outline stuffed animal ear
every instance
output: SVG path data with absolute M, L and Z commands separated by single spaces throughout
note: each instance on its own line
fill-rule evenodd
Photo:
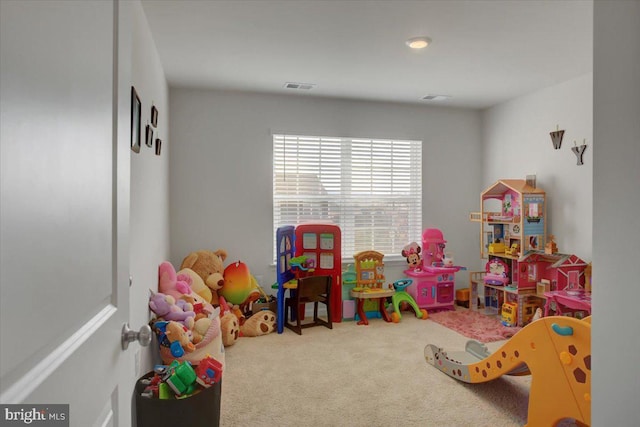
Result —
M 193 266 L 196 262 L 198 258 L 198 254 L 194 252 L 190 254 L 183 260 L 181 267 L 181 269 L 186 268 L 192 268 Z
M 219 249 L 214 252 L 217 256 L 219 256 L 223 262 L 226 260 L 227 256 L 227 252 L 223 249 Z

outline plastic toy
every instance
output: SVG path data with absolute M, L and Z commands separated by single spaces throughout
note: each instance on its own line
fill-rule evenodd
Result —
M 276 324 L 278 333 L 283 333 L 284 327 L 285 292 L 288 289 L 295 293 L 296 281 L 296 275 L 309 274 L 313 268 L 313 274 L 332 276 L 331 308 L 332 322 L 340 322 L 342 318 L 341 277 L 341 232 L 339 226 L 328 224 L 302 224 L 295 227 L 290 225 L 279 227 L 276 231 L 276 282 L 273 286 L 277 289 L 277 307 Z
M 507 249 L 505 249 L 505 253 L 506 255 L 510 255 L 515 257 L 519 256 L 520 247 L 519 243 L 515 242 L 513 243 L 512 243 L 511 247 Z
M 166 380 L 166 382 L 174 392 L 178 396 L 185 394 L 191 394 L 195 389 L 197 376 L 194 369 L 189 362 L 174 362 L 171 363 L 172 372 Z
M 442 232 L 438 229 L 434 228 L 429 228 L 424 230 L 422 235 L 423 259 L 423 266 L 438 266 L 444 260 L 444 251 L 446 240 L 444 240 Z
M 499 258 L 492 258 L 486 263 L 485 268 L 486 273 L 484 277 L 484 283 L 494 285 L 509 285 L 509 267 L 506 262 Z
M 497 241 L 490 244 L 488 250 L 489 254 L 496 254 L 505 253 L 506 249 L 505 244 L 502 242 Z
M 545 246 L 544 250 L 545 254 L 553 254 L 558 252 L 558 250 L 557 246 L 555 242 L 555 236 L 550 234 L 548 236 L 548 240 Z
M 505 326 L 512 327 L 517 325 L 517 318 L 518 304 L 513 302 L 506 302 L 502 304 L 501 319 L 501 323 Z
M 196 366 L 195 370 L 197 383 L 206 388 L 221 380 L 223 368 L 221 363 L 215 359 L 209 356 L 200 361 L 200 363 Z
M 383 260 L 384 254 L 376 251 L 363 251 L 354 254 L 355 266 L 355 274 L 356 285 L 349 293 L 356 301 L 358 321 L 358 325 L 368 325 L 368 315 L 376 317 L 381 317 L 388 322 L 393 321 L 385 309 L 386 298 L 394 295 L 395 291 L 392 285 L 384 287 L 384 265 Z
M 416 242 L 412 242 L 405 246 L 401 252 L 401 255 L 406 258 L 407 263 L 410 269 L 421 270 L 423 261 L 420 254 L 421 250 L 420 246 Z
M 555 425 L 564 418 L 572 418 L 582 424 L 591 425 L 591 316 L 581 320 L 564 316 L 554 316 L 539 319 L 526 326 L 493 353 L 489 353 L 486 346 L 476 341 L 468 341 L 464 351 L 450 352 L 431 344 L 425 346 L 424 353 L 426 361 L 444 373 L 460 381 L 468 383 L 479 383 L 491 381 L 505 375 L 532 375 L 528 412 L 528 426 L 550 426 Z
M 415 301 L 405 290 L 412 283 L 412 279 L 406 279 L 402 280 L 399 280 L 393 283 L 393 285 L 395 292 L 392 297 L 393 313 L 391 313 L 391 318 L 393 323 L 397 323 L 401 320 L 402 316 L 400 312 L 400 307 L 402 303 L 408 304 L 414 311 L 417 318 L 425 320 L 428 318 L 428 314 L 427 310 L 419 308 Z
M 212 292 L 212 298 L 209 302 L 214 305 L 218 305 L 218 291 L 224 286 L 224 279 L 223 275 L 224 269 L 224 262 L 227 257 L 227 252 L 221 248 L 215 251 L 203 250 L 192 252 L 186 256 L 182 262 L 180 269 L 189 268 L 202 278 L 206 286 L 210 288 Z
M 454 266 L 444 266 L 446 241 L 443 237 L 443 233 L 439 229 L 429 228 L 422 232 L 422 248 L 423 264 L 421 270 L 408 269 L 404 271 L 405 275 L 412 280 L 412 284 L 405 289 L 413 298 L 419 307 L 428 310 L 434 310 L 445 309 L 454 310 L 455 273 L 466 267 Z
M 327 275 L 332 277 L 331 306 L 332 322 L 341 322 L 342 318 L 341 283 L 342 266 L 341 243 L 341 230 L 337 225 L 329 223 L 307 223 L 298 225 L 295 229 L 295 250 L 296 256 L 305 255 L 309 261 L 313 261 L 314 275 Z

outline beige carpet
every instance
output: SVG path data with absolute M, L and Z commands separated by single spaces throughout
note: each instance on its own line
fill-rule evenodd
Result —
M 386 426 L 465 426 L 482 427 L 517 426 L 526 424 L 530 377 L 504 377 L 485 384 L 465 384 L 452 379 L 425 362 L 423 355 L 424 345 L 432 343 L 449 350 L 463 350 L 467 338 L 430 320 L 419 320 L 407 312 L 398 324 L 386 323 L 380 319 L 372 319 L 369 326 L 358 326 L 353 321 L 334 324 L 333 331 L 323 327 L 308 328 L 301 337 L 287 329 L 280 336 L 276 333 L 254 338 L 242 338 L 233 346 L 226 348 L 226 370 L 223 377 L 220 426 Z M 486 344 L 494 352 L 504 341 Z

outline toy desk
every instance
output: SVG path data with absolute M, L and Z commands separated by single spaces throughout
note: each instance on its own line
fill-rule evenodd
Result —
M 545 292 L 544 295 L 546 299 L 545 310 L 544 315 L 545 317 L 549 315 L 550 307 L 552 302 L 556 302 L 556 315 L 562 315 L 563 313 L 562 309 L 563 307 L 573 310 L 581 310 L 586 311 L 590 316 L 591 312 L 591 293 L 581 289 L 579 290 L 565 290 Z
M 386 298 L 394 295 L 395 290 L 391 289 L 369 289 L 355 288 L 350 292 L 352 297 L 356 299 L 357 303 L 357 312 L 360 318 L 357 325 L 368 325 L 368 320 L 365 312 L 363 308 L 364 301 L 368 299 L 378 299 L 379 309 L 383 319 L 387 322 L 391 322 L 391 318 L 385 309 L 384 303 Z

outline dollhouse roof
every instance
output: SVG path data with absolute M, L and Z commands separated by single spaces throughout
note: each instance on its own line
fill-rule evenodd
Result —
M 482 193 L 483 197 L 492 196 L 498 197 L 503 195 L 505 191 L 510 190 L 523 194 L 545 194 L 544 190 L 528 185 L 525 179 L 504 179 L 498 181 L 489 187 Z
M 586 262 L 575 255 L 571 254 L 556 253 L 552 254 L 547 254 L 543 251 L 535 250 L 531 250 L 526 252 L 519 258 L 518 262 L 550 262 L 549 268 L 554 268 L 572 266 L 586 266 Z

